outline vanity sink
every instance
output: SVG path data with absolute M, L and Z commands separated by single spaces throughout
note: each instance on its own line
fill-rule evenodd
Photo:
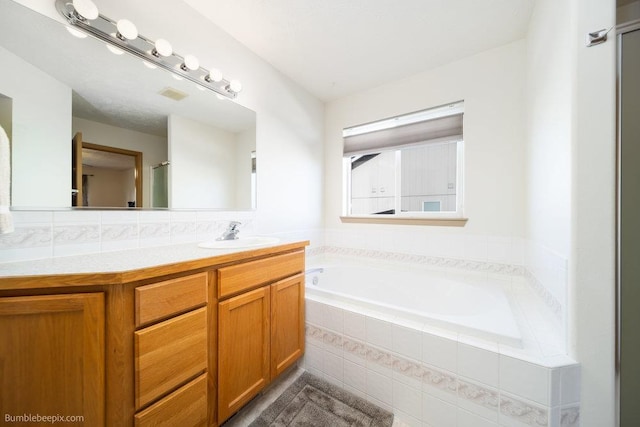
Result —
M 269 245 L 278 243 L 281 240 L 275 237 L 261 236 L 252 236 L 250 237 L 243 237 L 232 240 L 214 240 L 201 243 L 197 245 L 202 248 L 217 249 L 227 249 L 244 248 Z

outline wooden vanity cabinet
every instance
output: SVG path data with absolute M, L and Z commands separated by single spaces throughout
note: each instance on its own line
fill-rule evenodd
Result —
M 76 294 L 0 297 L 0 409 L 3 419 L 7 416 L 74 416 L 83 417 L 83 421 L 73 423 L 79 426 L 100 426 L 105 424 L 105 301 L 103 293 L 74 293 Z M 49 424 L 41 419 L 33 424 Z
M 238 264 L 218 270 L 218 285 L 221 297 L 236 293 L 238 295 L 219 301 L 218 317 L 218 423 L 222 423 L 241 408 L 273 379 L 300 358 L 304 350 L 304 252 L 300 251 L 251 262 Z
M 84 421 L 73 424 L 89 426 L 216 426 L 229 418 L 275 378 L 300 358 L 304 350 L 304 248 L 309 242 L 299 242 L 242 252 L 234 252 L 137 270 L 112 273 L 57 274 L 36 276 L 7 276 L 0 279 L 0 416 L 22 416 L 26 414 L 82 416 Z

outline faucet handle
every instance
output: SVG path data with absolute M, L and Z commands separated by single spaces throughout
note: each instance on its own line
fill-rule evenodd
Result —
M 232 230 L 236 230 L 241 224 L 241 222 L 237 221 L 230 221 L 229 225 L 229 229 Z

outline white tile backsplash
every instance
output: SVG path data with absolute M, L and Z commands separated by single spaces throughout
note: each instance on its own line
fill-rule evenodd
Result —
M 367 386 L 366 394 L 390 406 L 393 404 L 392 395 L 393 397 L 392 380 L 390 377 L 382 375 L 376 372 L 367 369 L 366 376 L 366 388 Z
M 549 393 L 550 387 L 550 369 L 511 357 L 500 355 L 500 389 L 526 398 L 541 404 L 549 406 L 552 404 Z
M 344 383 L 362 392 L 362 393 L 366 393 L 366 369 L 364 366 L 357 364 L 345 359 L 344 362 Z
M 396 353 L 408 355 L 407 357 L 417 360 L 421 360 L 422 350 L 422 331 L 393 324 L 392 329 L 392 348 Z
M 13 233 L 0 235 L 0 262 L 24 261 L 71 255 L 76 255 L 186 243 L 194 243 L 215 238 L 221 234 L 231 220 L 241 221 L 241 234 L 248 235 L 256 234 L 254 222 L 255 212 L 246 211 L 236 212 L 208 211 L 130 210 L 94 210 L 24 211 L 12 211 L 16 229 Z M 317 248 L 324 240 L 324 232 L 320 230 L 298 230 L 271 234 L 286 240 L 311 240 L 312 244 L 308 249 Z
M 341 333 L 343 333 L 343 310 L 339 308 L 333 306 L 325 305 L 323 315 L 323 326 L 331 330 Z
M 443 401 L 426 393 L 423 393 L 422 398 L 422 420 L 432 427 L 456 427 L 457 420 L 456 409 L 454 405 Z
M 367 316 L 366 319 L 366 341 L 371 343 L 374 345 L 391 350 L 393 346 L 392 335 L 392 323 Z
M 422 393 L 420 389 L 416 389 L 404 383 L 397 381 L 393 381 L 393 392 L 392 396 L 393 400 L 393 407 L 409 415 L 414 418 L 420 419 L 422 416 L 422 404 L 421 397 Z
M 344 360 L 342 355 L 337 355 L 330 351 L 325 350 L 323 354 L 323 372 L 327 375 L 329 375 L 343 383 L 343 378 L 344 374 L 343 365 Z
M 477 415 L 463 409 L 458 408 L 457 413 L 457 427 L 498 427 L 498 424 L 495 422 L 481 417 Z
M 499 387 L 499 356 L 497 353 L 464 344 L 458 344 L 458 356 L 457 371 L 460 375 L 480 382 L 493 387 Z
M 457 352 L 458 350 L 457 341 L 426 333 L 422 334 L 422 361 L 430 365 L 453 372 L 457 372 Z
M 457 402 L 459 408 L 466 410 L 478 416 L 494 422 L 498 422 L 499 416 L 499 390 L 469 380 L 460 378 L 458 382 L 458 398 Z
M 355 338 L 362 341 L 366 340 L 366 316 L 359 313 L 355 313 L 351 311 L 344 311 L 344 324 L 343 326 L 345 335 Z

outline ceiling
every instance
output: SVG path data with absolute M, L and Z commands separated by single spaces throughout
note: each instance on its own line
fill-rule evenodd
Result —
M 523 38 L 526 34 L 534 0 L 233 0 L 182 0 L 188 4 L 279 70 L 322 100 L 331 100 L 402 78 Z

